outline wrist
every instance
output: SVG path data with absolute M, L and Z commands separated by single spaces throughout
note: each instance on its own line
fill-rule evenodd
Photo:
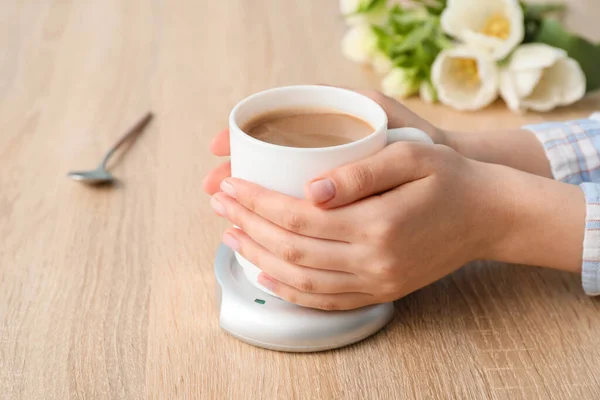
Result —
M 443 139 L 443 143 L 439 143 L 450 147 L 458 153 L 468 158 L 461 150 L 460 141 L 460 136 L 456 131 L 446 130 L 438 128 L 439 134 Z
M 466 132 L 444 131 L 442 135 L 446 144 L 460 154 L 467 158 L 483 162 L 502 165 L 541 176 L 552 178 L 552 174 L 549 162 L 542 145 L 532 132 L 519 129 L 503 130 L 479 132 Z
M 471 195 L 471 199 L 467 203 L 467 207 L 471 210 L 470 215 L 472 219 L 469 224 L 476 236 L 471 241 L 473 248 L 473 259 L 487 259 L 501 261 L 505 261 L 503 254 L 503 244 L 511 234 L 513 222 L 516 218 L 515 205 L 512 200 L 513 196 L 505 191 L 511 188 L 505 188 L 502 182 L 505 178 L 503 167 L 467 158 L 470 169 L 468 173 L 470 185 L 466 188 Z
M 580 272 L 586 211 L 585 197 L 579 187 L 551 180 L 498 165 L 486 164 L 484 168 L 488 178 L 489 185 L 487 190 L 489 202 L 488 210 L 491 222 L 488 230 L 490 239 L 485 248 L 485 258 L 511 263 L 541 266 L 573 272 Z
M 494 152 L 496 152 L 495 148 L 502 144 L 498 140 L 492 141 L 491 137 L 494 136 L 492 132 L 463 132 L 451 130 L 443 130 L 442 136 L 444 137 L 445 142 L 444 144 L 463 156 L 473 160 L 488 163 L 494 163 Z
M 444 130 L 442 134 L 446 145 L 465 157 L 473 160 L 490 163 L 494 161 L 494 148 L 501 144 L 498 140 L 492 141 L 491 137 L 496 136 L 493 132 L 462 132 L 450 130 Z

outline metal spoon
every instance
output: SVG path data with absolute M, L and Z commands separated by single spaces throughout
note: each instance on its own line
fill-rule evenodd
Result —
M 132 136 L 142 130 L 150 121 L 153 117 L 153 113 L 149 112 L 131 128 L 111 147 L 102 160 L 99 166 L 95 170 L 85 171 L 72 171 L 68 173 L 69 177 L 87 184 L 95 184 L 112 183 L 115 178 L 107 171 L 106 166 L 109 160 L 116 150 Z

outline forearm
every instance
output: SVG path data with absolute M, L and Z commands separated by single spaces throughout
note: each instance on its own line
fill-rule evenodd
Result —
M 552 178 L 552 174 L 548 160 L 541 144 L 534 134 L 525 130 L 516 129 L 512 130 L 505 130 L 478 132 L 445 132 L 446 144 L 467 158 L 487 163 L 499 164 L 544 177 Z
M 493 206 L 491 211 L 495 218 L 497 237 L 490 247 L 489 258 L 506 262 L 540 266 L 573 272 L 581 272 L 582 252 L 585 228 L 586 210 L 585 197 L 580 187 L 544 178 L 501 166 L 482 163 L 481 168 L 486 168 L 492 190 Z

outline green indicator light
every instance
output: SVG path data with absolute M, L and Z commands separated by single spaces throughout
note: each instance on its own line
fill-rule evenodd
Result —
M 260 299 L 256 298 L 254 301 L 254 302 L 262 305 L 265 304 L 265 300 Z

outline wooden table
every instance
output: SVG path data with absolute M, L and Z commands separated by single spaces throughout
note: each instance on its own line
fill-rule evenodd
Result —
M 227 1 L 55 0 L 30 2 L 7 0 L 0 7 L 0 399 L 198 398 L 203 399 L 392 399 L 406 398 L 533 399 L 600 398 L 600 303 L 583 295 L 577 276 L 527 267 L 486 263 L 470 265 L 443 280 L 397 302 L 395 320 L 379 335 L 346 349 L 318 354 L 286 354 L 257 349 L 227 336 L 219 329 L 214 300 L 212 262 L 225 222 L 215 218 L 199 185 L 204 174 L 219 162 L 206 151 L 210 138 L 225 125 L 229 109 L 244 96 L 269 87 L 302 83 L 325 83 L 375 88 L 379 78 L 342 58 L 338 47 L 345 28 L 337 13 L 337 1 L 231 0 Z M 596 96 L 574 107 L 549 115 L 513 116 L 500 105 L 476 114 L 461 114 L 440 106 L 427 106 L 414 99 L 406 104 L 441 126 L 466 128 L 511 127 L 527 122 L 585 116 L 600 105 Z M 92 189 L 70 181 L 64 176 L 69 169 L 93 167 L 109 144 L 141 114 L 151 108 L 158 117 L 112 170 L 123 182 L 115 188 Z M 594 0 L 577 0 L 570 25 L 586 33 L 597 32 L 598 9 Z

